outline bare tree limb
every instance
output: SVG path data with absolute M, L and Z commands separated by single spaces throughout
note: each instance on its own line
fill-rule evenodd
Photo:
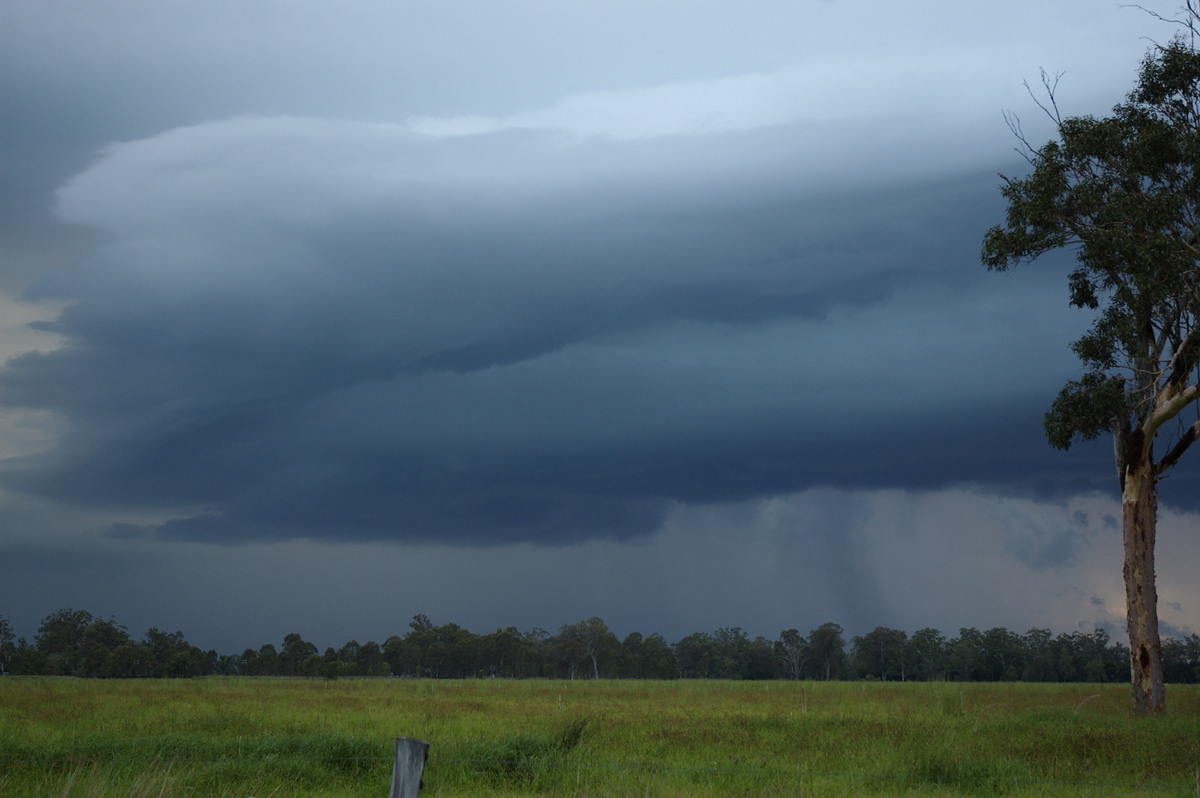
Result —
M 1058 84 L 1065 73 L 1057 72 L 1051 76 L 1043 67 L 1040 71 L 1040 81 L 1047 98 L 1044 103 L 1026 80 L 1022 82 L 1034 102 L 1059 129 L 1062 124 L 1062 118 L 1061 113 L 1057 105 L 1056 94 Z
M 1176 25 L 1185 29 L 1189 32 L 1190 43 L 1194 48 L 1198 36 L 1200 36 L 1200 0 L 1185 0 L 1184 4 L 1180 9 L 1184 14 L 1184 18 L 1180 19 L 1166 16 L 1139 4 L 1120 4 L 1120 8 L 1135 8 L 1162 22 Z M 1155 43 L 1156 48 L 1161 49 L 1161 46 Z

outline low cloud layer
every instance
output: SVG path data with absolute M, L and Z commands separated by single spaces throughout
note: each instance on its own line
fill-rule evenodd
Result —
M 289 541 L 249 542 L 233 548 L 186 541 L 153 546 L 138 538 L 94 537 L 86 541 L 54 534 L 5 548 L 0 574 L 11 597 L 5 605 L 20 634 L 32 637 L 38 619 L 63 605 L 114 615 L 136 633 L 151 627 L 182 629 L 194 644 L 232 654 L 298 633 L 322 648 L 404 634 L 417 612 L 482 633 L 505 627 L 558 629 L 560 625 L 599 615 L 619 634 L 659 632 L 672 641 L 696 632 L 736 626 L 771 639 L 789 627 L 805 633 L 825 622 L 839 622 L 851 636 L 882 625 L 909 631 L 931 626 L 954 636 L 963 627 L 1048 628 L 1060 633 L 1104 628 L 1120 640 L 1124 627 L 1119 535 L 1096 524 L 1078 524 L 1079 512 L 1094 519 L 1114 510 L 1112 498 L 1093 495 L 1052 503 L 961 490 L 925 491 L 817 489 L 763 500 L 672 508 L 657 535 L 628 541 L 594 540 L 571 546 L 512 544 L 471 547 L 433 543 Z M 1196 629 L 1193 609 L 1200 600 L 1191 565 L 1200 554 L 1193 530 L 1198 516 L 1167 511 L 1163 514 L 1159 572 L 1163 632 L 1184 635 Z M 1036 528 L 1071 532 L 1073 555 L 1050 568 L 1024 562 L 1010 552 L 1012 544 Z M 52 598 L 44 595 L 47 580 L 57 586 Z M 1011 523 L 1012 514 L 1021 516 L 1021 529 Z
M 555 130 L 505 129 L 465 136 L 433 136 L 390 125 L 284 118 L 244 118 L 193 126 L 111 148 L 57 195 L 63 219 L 99 230 L 105 241 L 86 261 L 40 280 L 30 297 L 67 305 L 58 320 L 41 325 L 66 345 L 13 360 L 0 381 L 6 403 L 56 411 L 73 424 L 57 446 L 9 471 L 9 485 L 85 503 L 180 509 L 142 531 L 163 538 L 213 541 L 315 537 L 560 543 L 593 536 L 621 538 L 655 531 L 670 504 L 743 499 L 820 485 L 905 487 L 1021 481 L 1044 456 L 1032 430 L 1048 379 L 1067 364 L 1066 357 L 1029 357 L 1029 346 L 1052 330 L 1066 338 L 1057 287 L 1036 278 L 1019 286 L 985 275 L 969 256 L 994 202 L 990 177 L 912 181 L 905 190 L 860 191 L 836 181 L 811 147 L 803 124 L 626 140 Z

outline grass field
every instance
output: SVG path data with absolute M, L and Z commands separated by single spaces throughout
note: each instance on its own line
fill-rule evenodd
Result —
M 0 677 L 0 796 L 388 796 L 393 738 L 407 735 L 431 742 L 422 796 L 1001 795 L 1200 795 L 1200 687 L 1169 688 L 1170 715 L 1145 720 L 1130 717 L 1128 686 L 922 683 L 439 681 L 387 679 L 325 681 L 258 678 L 105 681 L 26 677 Z

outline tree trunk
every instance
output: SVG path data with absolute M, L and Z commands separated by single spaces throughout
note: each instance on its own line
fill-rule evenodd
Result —
M 1135 712 L 1140 715 L 1165 712 L 1166 706 L 1157 611 L 1157 594 L 1155 580 L 1154 555 L 1156 527 L 1156 481 L 1149 452 L 1144 452 L 1136 461 L 1127 463 L 1122 486 L 1122 499 L 1124 554 L 1124 577 L 1126 589 L 1127 622 L 1130 650 L 1131 682 Z

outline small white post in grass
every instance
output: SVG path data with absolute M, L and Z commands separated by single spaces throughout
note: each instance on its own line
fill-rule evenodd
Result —
M 394 766 L 390 798 L 417 798 L 422 784 L 423 769 L 428 755 L 429 743 L 411 738 L 396 738 Z

